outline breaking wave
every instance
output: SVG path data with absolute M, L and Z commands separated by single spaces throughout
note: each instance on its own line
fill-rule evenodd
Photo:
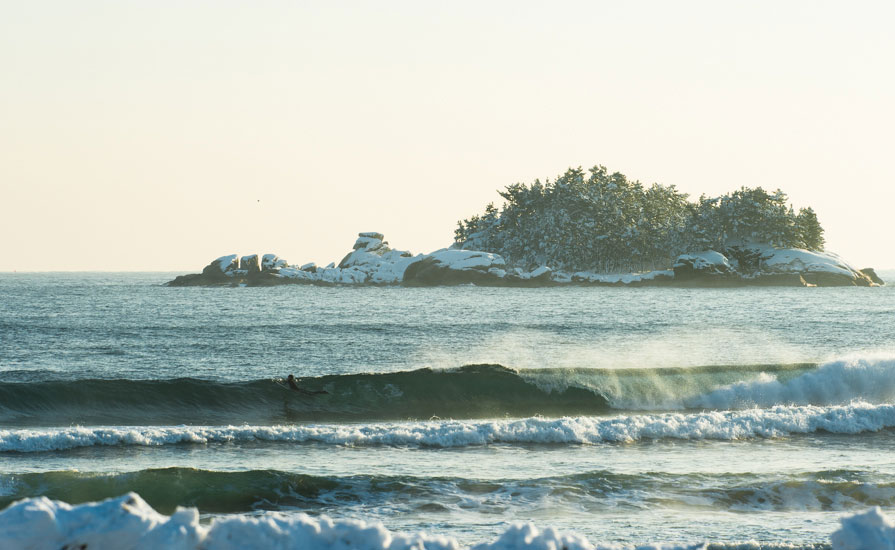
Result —
M 150 381 L 112 380 L 41 381 L 0 383 L 0 423 L 9 426 L 49 426 L 67 424 L 163 425 L 168 424 L 224 425 L 236 423 L 273 424 L 292 422 L 327 422 L 443 418 L 466 419 L 511 417 L 605 415 L 617 411 L 726 410 L 783 405 L 826 406 L 861 402 L 875 404 L 895 403 L 895 358 L 859 358 L 818 364 L 718 366 L 646 369 L 512 369 L 498 365 L 470 365 L 453 369 L 421 369 L 391 373 L 330 375 L 299 380 L 302 387 L 325 394 L 307 395 L 287 390 L 274 380 L 219 382 L 188 378 Z
M 473 508 L 511 513 L 535 508 L 546 499 L 560 506 L 568 505 L 593 511 L 622 507 L 729 509 L 738 511 L 779 510 L 846 510 L 870 506 L 895 506 L 895 483 L 867 481 L 861 471 L 825 471 L 791 475 L 769 480 L 755 474 L 679 474 L 657 473 L 622 474 L 601 470 L 579 474 L 527 479 L 474 479 L 443 477 L 435 478 L 393 475 L 316 476 L 275 470 L 218 471 L 173 467 L 121 473 L 99 473 L 68 471 L 10 474 L 0 486 L 0 508 L 38 493 L 52 499 L 72 503 L 95 501 L 115 497 L 132 490 L 139 493 L 155 510 L 171 514 L 179 505 L 196 507 L 204 513 L 244 513 L 259 510 L 323 511 L 348 509 L 362 501 L 364 507 L 393 506 L 402 501 L 405 511 L 422 510 L 450 513 Z
M 674 439 L 697 440 L 731 440 L 784 437 L 796 434 L 818 433 L 853 434 L 878 431 L 895 427 L 895 405 L 852 404 L 840 406 L 777 406 L 766 409 L 627 415 L 604 417 L 529 418 L 520 420 L 400 422 L 396 423 L 240 426 L 85 427 L 0 430 L 0 452 L 44 452 L 96 446 L 157 446 L 179 444 L 215 444 L 241 442 L 277 442 L 287 444 L 313 444 L 359 446 L 461 447 L 497 444 L 571 444 L 630 443 L 647 440 Z
M 215 382 L 188 378 L 150 381 L 113 380 L 85 380 L 69 382 L 0 383 L 0 423 L 10 425 L 58 425 L 60 421 L 77 424 L 225 424 L 238 422 L 263 423 L 318 421 L 386 420 L 433 417 L 472 418 L 543 415 L 597 414 L 608 411 L 606 399 L 590 390 L 570 386 L 558 391 L 544 389 L 520 376 L 518 372 L 498 365 L 471 365 L 455 369 L 437 370 L 428 368 L 394 373 L 334 375 L 299 380 L 300 386 L 310 391 L 324 391 L 328 393 L 307 395 L 284 388 L 281 380 L 257 380 L 246 382 Z

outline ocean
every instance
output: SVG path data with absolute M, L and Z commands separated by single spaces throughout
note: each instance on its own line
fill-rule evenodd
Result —
M 368 287 L 168 288 L 171 273 L 0 273 L 0 510 L 18 500 L 43 496 L 73 504 L 99 501 L 134 491 L 161 514 L 172 514 L 178 506 L 197 507 L 203 523 L 226 518 L 306 515 L 380 522 L 391 532 L 443 534 L 466 546 L 494 541 L 516 521 L 578 534 L 595 544 L 708 544 L 710 548 L 827 548 L 841 518 L 877 506 L 892 514 L 895 505 L 895 288 L 483 288 L 471 286 L 428 288 Z M 291 372 L 303 389 L 327 392 L 307 395 L 284 388 L 281 381 Z

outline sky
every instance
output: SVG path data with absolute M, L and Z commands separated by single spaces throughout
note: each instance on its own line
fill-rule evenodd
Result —
M 895 163 L 892 158 L 895 123 L 895 34 L 891 30 L 895 7 L 892 2 L 756 1 L 419 2 L 45 1 L 0 3 L 0 271 L 198 271 L 219 255 L 275 253 L 293 264 L 338 262 L 350 249 L 359 231 L 380 231 L 393 247 L 418 253 L 450 246 L 457 220 L 479 213 L 506 185 L 556 177 L 570 167 L 601 165 L 647 184 L 674 185 L 691 196 L 724 194 L 745 185 L 784 190 L 797 208 L 812 205 L 826 231 L 827 248 L 859 267 L 895 268 Z

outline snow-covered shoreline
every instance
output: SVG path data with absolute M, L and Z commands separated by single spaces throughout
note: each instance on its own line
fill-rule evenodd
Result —
M 216 519 L 206 526 L 200 523 L 196 508 L 179 508 L 170 516 L 158 513 L 137 494 L 132 492 L 115 498 L 75 506 L 41 497 L 19 500 L 0 512 L 0 547 L 24 550 L 57 550 L 61 548 L 88 548 L 92 550 L 145 550 L 163 548 L 171 550 L 231 550 L 248 548 L 283 549 L 321 549 L 354 548 L 369 550 L 458 550 L 464 547 L 455 539 L 447 536 L 422 533 L 407 534 L 391 532 L 381 524 L 354 520 L 334 520 L 324 516 L 314 518 L 303 514 L 289 516 L 273 513 L 257 517 L 235 516 Z M 626 545 L 592 543 L 579 535 L 561 532 L 549 527 L 541 529 L 532 524 L 517 523 L 511 525 L 494 541 L 473 546 L 471 550 L 517 550 L 549 548 L 564 548 L 570 550 L 619 550 L 634 547 Z M 831 535 L 833 550 L 883 550 L 895 548 L 895 522 L 877 508 L 842 518 L 842 527 Z M 706 544 L 650 544 L 637 546 L 638 550 L 695 550 L 706 548 Z
M 312 263 L 293 265 L 274 254 L 239 256 L 235 254 L 220 257 L 208 264 L 201 273 L 181 276 L 169 282 L 167 286 L 266 286 L 287 284 L 432 286 L 466 284 L 485 286 L 525 287 L 571 285 L 606 286 L 686 286 L 690 287 L 783 286 L 874 286 L 884 284 L 871 269 L 858 269 L 835 254 L 797 249 L 779 249 L 764 245 L 733 247 L 722 252 L 707 250 L 679 256 L 671 269 L 639 273 L 605 274 L 586 271 L 571 272 L 553 269 L 545 265 L 527 269 L 511 266 L 499 254 L 453 248 L 442 249 L 426 254 L 416 254 L 390 248 L 380 232 L 361 232 L 352 250 L 338 263 L 320 267 Z

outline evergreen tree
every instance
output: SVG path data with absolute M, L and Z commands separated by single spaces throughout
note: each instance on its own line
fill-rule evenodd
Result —
M 767 192 L 761 187 L 740 189 L 720 197 L 701 196 L 695 203 L 673 186 L 653 185 L 647 188 L 617 172 L 610 174 L 604 166 L 595 166 L 586 172 L 579 167 L 568 170 L 553 181 L 513 184 L 498 193 L 506 201 L 500 209 L 489 203 L 484 213 L 459 222 L 455 234 L 456 246 L 499 253 L 512 265 L 532 267 L 544 264 L 567 270 L 625 271 L 667 268 L 676 256 L 685 252 L 708 249 L 723 251 L 728 247 L 754 243 L 785 247 L 797 246 L 820 250 L 823 245 L 822 230 L 812 209 L 802 209 L 796 216 L 782 191 Z
M 816 214 L 810 206 L 806 208 L 801 208 L 796 219 L 797 238 L 799 239 L 801 246 L 809 250 L 822 251 L 825 243 L 823 236 L 824 231 L 817 219 Z

